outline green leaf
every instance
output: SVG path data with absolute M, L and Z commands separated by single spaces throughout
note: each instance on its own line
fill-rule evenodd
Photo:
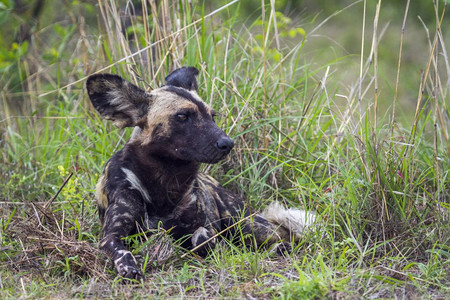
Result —
M 13 8 L 14 4 L 13 0 L 1 0 L 0 3 L 0 24 L 4 23 L 8 18 Z

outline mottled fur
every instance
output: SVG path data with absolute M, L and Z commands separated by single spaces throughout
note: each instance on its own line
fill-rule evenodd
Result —
M 87 82 L 88 94 L 94 106 L 103 117 L 112 121 L 120 127 L 135 126 L 132 136 L 122 149 L 113 155 L 106 165 L 97 185 L 96 194 L 100 219 L 103 226 L 103 237 L 99 246 L 114 262 L 119 275 L 129 278 L 140 279 L 142 275 L 133 256 L 124 244 L 122 239 L 131 234 L 136 233 L 138 226 L 147 229 L 156 228 L 160 222 L 164 228 L 170 229 L 174 238 L 178 239 L 188 235 L 192 235 L 183 245 L 188 248 L 194 248 L 243 217 L 248 216 L 249 212 L 240 198 L 225 189 L 214 179 L 198 172 L 200 163 L 216 163 L 226 156 L 234 146 L 233 141 L 213 122 L 214 112 L 201 100 L 196 91 L 197 87 L 196 77 L 198 70 L 192 67 L 177 69 L 166 78 L 166 85 L 149 93 L 115 75 L 108 74 L 92 75 Z M 261 214 L 257 214 L 242 224 L 242 231 L 253 235 L 257 243 L 270 245 L 283 240 L 289 241 L 292 237 L 299 239 L 304 229 L 314 221 L 315 215 L 292 209 L 287 210 L 275 204 Z M 207 249 L 215 244 L 214 238 L 208 244 L 197 251 L 201 254 L 205 254 Z

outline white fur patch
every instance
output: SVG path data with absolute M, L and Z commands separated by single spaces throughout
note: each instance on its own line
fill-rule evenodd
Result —
M 141 194 L 146 202 L 151 202 L 151 199 L 148 193 L 148 192 L 134 173 L 128 169 L 124 168 L 121 168 L 123 172 L 124 172 L 126 176 L 126 180 L 131 184 L 132 188 L 138 190 Z
M 115 261 L 114 259 L 114 263 L 117 267 L 118 264 L 121 264 L 121 260 L 127 255 L 130 255 L 134 262 L 136 263 L 136 260 L 130 251 L 126 250 L 118 250 L 117 253 L 118 254 L 121 256 L 116 259 Z
M 311 228 L 314 224 L 318 216 L 315 213 L 298 209 L 288 208 L 283 207 L 279 202 L 273 202 L 262 212 L 262 216 L 272 223 L 283 227 L 290 231 L 294 235 L 296 239 L 300 239 L 305 231 Z
M 130 138 L 130 141 L 134 141 L 138 139 L 138 138 L 141 134 L 142 133 L 142 129 L 139 127 L 138 126 L 134 127 L 134 128 Z
M 205 239 L 205 240 L 209 238 L 209 232 L 206 228 L 202 227 L 199 227 L 194 233 L 191 238 L 192 245 L 195 247 L 198 246 L 199 242 L 198 243 L 199 238 L 201 238 Z
M 193 234 L 191 237 L 191 242 L 193 247 L 196 247 L 205 241 L 212 237 L 211 232 L 207 229 L 203 227 L 199 227 Z M 209 245 L 214 245 L 215 243 L 215 238 L 208 242 Z M 204 240 L 200 242 L 199 239 L 201 238 L 205 239 Z

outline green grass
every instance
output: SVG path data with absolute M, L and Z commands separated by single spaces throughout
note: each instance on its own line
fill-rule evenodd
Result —
M 105 3 L 101 8 L 85 2 L 66 7 L 69 17 L 52 24 L 48 17 L 27 43 L 5 44 L 6 36 L 2 39 L 0 58 L 1 107 L 0 114 L 1 151 L 0 214 L 0 298 L 101 298 L 193 297 L 214 298 L 339 298 L 448 297 L 450 293 L 449 158 L 448 58 L 443 30 L 449 28 L 443 13 L 445 6 L 429 7 L 437 19 L 420 30 L 409 23 L 404 23 L 413 33 L 402 34 L 402 14 L 371 52 L 373 24 L 377 24 L 379 34 L 384 24 L 378 15 L 367 15 L 363 39 L 363 1 L 341 11 L 318 30 L 316 18 L 302 24 L 276 11 L 270 3 L 253 14 L 254 22 L 242 24 L 239 2 L 218 10 L 179 0 L 173 7 L 142 5 L 152 15 L 138 14 L 123 32 L 117 28 L 118 10 Z M 132 131 L 122 131 L 101 120 L 91 107 L 84 88 L 85 77 L 97 71 L 116 73 L 147 89 L 159 87 L 170 70 L 183 65 L 193 65 L 200 69 L 199 94 L 218 111 L 220 125 L 236 141 L 236 147 L 224 162 L 203 168 L 228 188 L 244 196 L 254 208 L 264 207 L 275 199 L 289 206 L 311 209 L 319 213 L 323 223 L 323 234 L 308 234 L 288 257 L 278 257 L 265 250 L 254 250 L 222 241 L 206 259 L 200 259 L 178 247 L 165 232 L 159 231 L 148 240 L 140 236 L 129 238 L 145 265 L 146 281 L 136 285 L 122 285 L 104 256 L 96 250 L 100 229 L 94 197 L 94 187 L 105 162 L 124 144 Z M 327 24 L 355 17 L 355 9 L 362 14 L 352 24 L 359 37 L 359 52 L 348 54 L 332 49 L 348 32 L 335 34 Z M 414 62 L 410 62 L 411 48 L 400 46 L 400 40 L 407 44 L 424 41 L 416 47 L 424 50 Z M 47 16 L 57 16 L 58 8 L 45 6 Z M 334 41 L 322 38 L 328 31 Z M 399 46 L 391 52 L 392 44 Z

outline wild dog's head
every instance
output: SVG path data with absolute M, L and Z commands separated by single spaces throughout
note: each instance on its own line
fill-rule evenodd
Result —
M 174 71 L 166 77 L 166 85 L 149 93 L 115 75 L 109 74 L 100 74 L 90 76 L 87 81 L 87 88 L 92 104 L 105 119 L 112 120 L 118 127 L 139 127 L 138 133 L 133 135 L 132 142 L 142 146 L 142 150 L 150 154 L 178 160 L 212 163 L 218 162 L 230 152 L 234 145 L 233 141 L 214 123 L 214 111 L 198 96 L 196 77 L 198 70 L 193 67 L 184 67 Z

